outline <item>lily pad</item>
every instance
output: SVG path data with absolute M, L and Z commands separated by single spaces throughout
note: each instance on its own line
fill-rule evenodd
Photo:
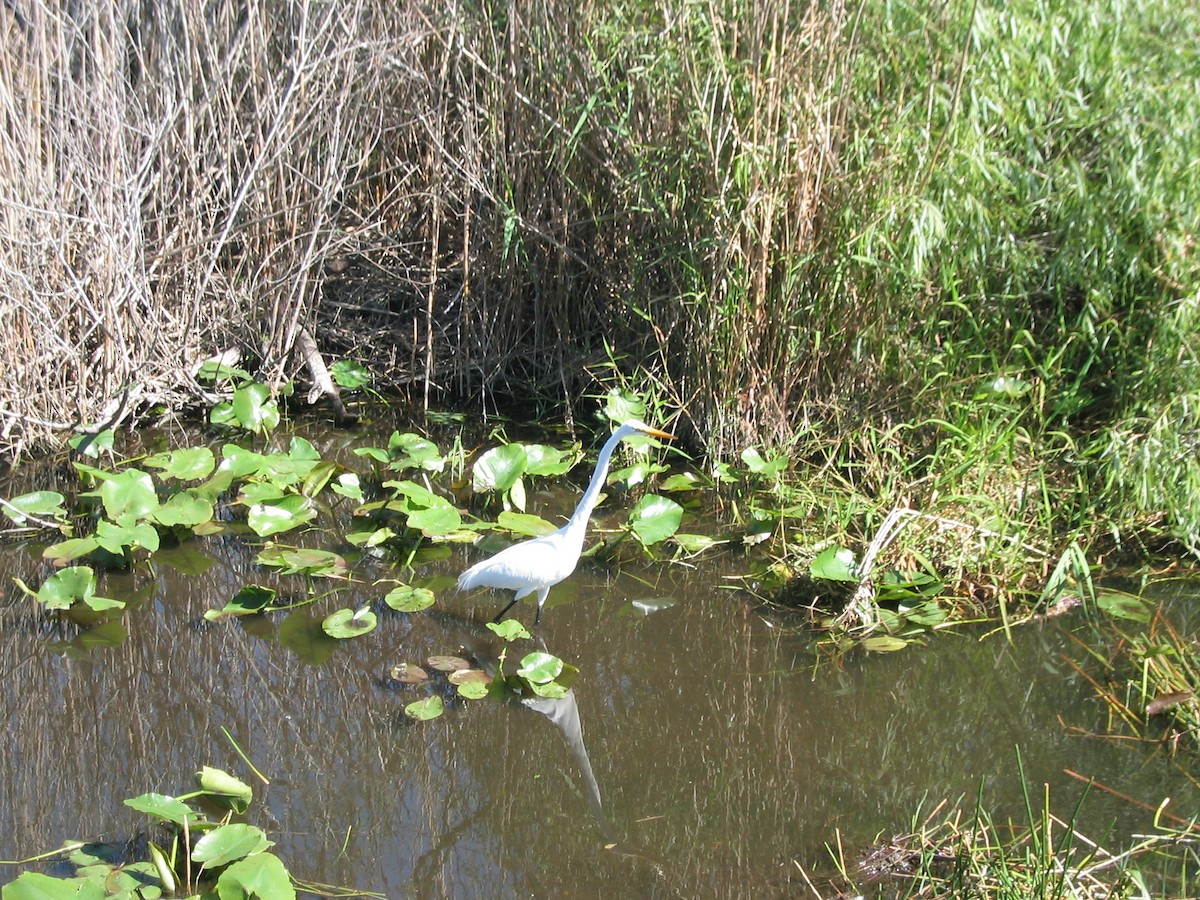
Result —
M 296 892 L 288 872 L 282 861 L 272 853 L 256 852 L 235 862 L 222 871 L 217 881 L 217 894 L 221 900 L 242 900 L 246 898 L 269 898 L 273 900 L 295 900 Z
M 517 672 L 519 676 L 533 683 L 545 683 L 553 680 L 563 671 L 563 661 L 558 657 L 539 651 L 526 655 L 522 660 Z
M 44 490 L 23 494 L 13 498 L 0 505 L 0 510 L 16 525 L 23 526 L 29 522 L 31 516 L 40 519 L 60 519 L 66 517 L 66 512 L 62 505 L 66 498 L 57 491 Z
M 527 458 L 524 446 L 516 442 L 489 449 L 476 460 L 473 468 L 472 485 L 475 492 L 479 493 L 491 491 L 502 492 L 509 492 L 519 480 L 526 470 Z
M 429 679 L 429 674 L 422 668 L 414 664 L 404 663 L 400 663 L 392 668 L 389 674 L 392 679 L 401 683 L 412 684 L 419 683 Z
M 352 360 L 338 360 L 330 365 L 329 369 L 331 377 L 339 387 L 349 390 L 353 390 L 365 386 L 371 382 L 371 375 L 368 369 L 360 363 Z
M 498 515 L 496 523 L 497 527 L 519 535 L 534 537 L 539 537 L 557 530 L 555 525 L 539 516 L 533 514 L 521 513 L 505 510 Z
M 682 519 L 683 510 L 681 506 L 668 498 L 653 494 L 647 494 L 630 513 L 630 527 L 644 545 L 650 546 L 674 535 L 678 529 Z
M 444 705 L 441 696 L 436 694 L 408 705 L 404 709 L 404 715 L 418 721 L 427 721 L 441 716 L 444 711 Z
M 195 780 L 198 787 L 207 794 L 212 801 L 239 814 L 245 812 L 253 798 L 253 789 L 242 780 L 220 769 L 204 765 L 195 775 Z
M 151 468 L 160 469 L 160 477 L 164 479 L 185 480 L 196 480 L 207 477 L 213 470 L 216 464 L 213 452 L 206 446 L 180 449 L 157 454 L 146 459 L 143 464 Z
M 157 819 L 181 825 L 194 822 L 203 818 L 199 813 L 194 810 L 183 801 L 171 796 L 152 792 L 125 800 L 124 805 Z
M 275 502 L 252 505 L 248 512 L 247 521 L 252 530 L 259 535 L 264 537 L 299 527 L 315 517 L 316 511 L 310 499 L 300 495 L 291 495 Z
M 826 549 L 816 556 L 810 565 L 810 574 L 815 578 L 838 581 L 853 582 L 858 581 L 854 552 L 846 548 L 834 546 Z
M 409 585 L 398 585 L 385 595 L 384 600 L 389 607 L 400 612 L 416 612 L 427 608 L 433 605 L 435 601 L 433 592 L 425 588 L 414 587 Z
M 439 671 L 446 672 L 453 672 L 459 670 L 470 669 L 470 663 L 466 660 L 459 657 L 442 655 L 440 656 L 430 656 L 427 660 L 427 664 L 431 667 Z
M 377 618 L 374 612 L 368 608 L 363 608 L 356 611 L 345 607 L 336 611 L 325 618 L 322 623 L 322 627 L 326 634 L 337 639 L 350 639 L 371 632 L 377 626 Z
M 194 845 L 191 856 L 194 861 L 204 863 L 210 868 L 217 868 L 246 857 L 263 852 L 273 844 L 262 830 L 255 826 L 242 823 L 234 823 L 216 828 L 203 835 Z
M 277 595 L 274 589 L 258 585 L 250 585 L 243 587 L 221 610 L 209 610 L 204 613 L 205 620 L 213 621 L 228 617 L 236 617 L 256 614 L 260 612 L 274 600 Z

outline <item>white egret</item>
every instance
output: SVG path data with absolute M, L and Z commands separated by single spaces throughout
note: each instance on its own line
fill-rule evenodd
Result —
M 472 566 L 462 573 L 457 582 L 457 589 L 463 592 L 480 586 L 515 591 L 514 597 L 492 621 L 498 622 L 516 602 L 533 593 L 537 594 L 536 625 L 551 587 L 564 580 L 574 571 L 581 554 L 588 522 L 601 494 L 612 455 L 619 442 L 638 432 L 672 440 L 674 436 L 637 420 L 628 420 L 616 430 L 601 449 L 593 475 L 578 505 L 566 525 L 549 534 L 515 544 Z

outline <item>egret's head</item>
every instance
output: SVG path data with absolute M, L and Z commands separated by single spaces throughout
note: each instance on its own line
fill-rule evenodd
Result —
M 670 440 L 674 439 L 674 435 L 662 430 L 653 427 L 639 420 L 631 419 L 623 423 L 622 428 L 631 431 L 636 430 L 657 437 Z

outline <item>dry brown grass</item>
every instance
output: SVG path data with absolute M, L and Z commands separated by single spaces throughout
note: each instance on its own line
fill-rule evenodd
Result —
M 0 174 L 0 312 L 7 327 L 0 351 L 7 375 L 0 387 L 0 451 L 47 446 L 69 433 L 154 408 L 177 409 L 206 399 L 191 374 L 201 359 L 234 347 L 260 379 L 275 385 L 301 371 L 291 352 L 300 326 L 312 328 L 325 353 L 367 361 L 384 386 L 416 385 L 418 393 L 575 399 L 614 354 L 634 360 L 716 445 L 785 432 L 789 406 L 812 369 L 779 380 L 804 303 L 773 304 L 801 274 L 791 264 L 809 251 L 835 144 L 838 110 L 827 102 L 848 20 L 840 4 L 824 12 L 781 4 L 712 3 L 661 21 L 640 5 L 565 8 L 553 1 L 485 10 L 359 0 L 252 0 L 241 6 L 168 3 L 127 6 L 33 0 L 0 18 L 0 105 L 6 122 Z

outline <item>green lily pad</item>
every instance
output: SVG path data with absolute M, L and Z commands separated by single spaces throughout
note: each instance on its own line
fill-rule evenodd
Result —
M 62 505 L 66 498 L 57 491 L 44 490 L 22 494 L 0 505 L 0 510 L 16 525 L 23 526 L 30 521 L 28 517 L 32 516 L 41 519 L 63 519 L 67 514 Z
M 221 873 L 217 881 L 217 893 L 220 900 L 248 900 L 252 898 L 262 898 L 272 900 L 295 900 L 296 892 L 288 872 L 282 861 L 275 854 L 259 852 L 246 856 L 230 865 Z
M 124 520 L 134 521 L 146 518 L 158 508 L 159 503 L 153 481 L 149 474 L 136 468 L 131 468 L 105 480 L 99 491 L 106 513 L 113 522 L 120 522 Z
M 505 510 L 498 515 L 496 526 L 512 533 L 532 537 L 539 537 L 557 530 L 555 525 L 539 516 L 533 514 L 521 513 Z
M 213 621 L 228 617 L 236 617 L 257 614 L 274 601 L 277 595 L 274 589 L 258 585 L 249 585 L 244 587 L 220 610 L 209 610 L 204 613 L 205 620 Z
M 195 775 L 195 780 L 198 787 L 207 794 L 211 800 L 240 814 L 246 810 L 253 798 L 253 789 L 240 779 L 222 770 L 204 765 Z
M 459 696 L 468 699 L 477 700 L 486 698 L 489 694 L 490 690 L 490 684 L 486 682 L 471 681 L 456 685 L 456 691 Z
M 165 479 L 184 480 L 197 480 L 208 476 L 213 470 L 216 464 L 213 452 L 208 447 L 193 447 L 159 453 L 144 460 L 144 465 L 161 470 L 160 477 Z
M 264 537 L 293 529 L 310 521 L 316 516 L 316 510 L 311 500 L 301 495 L 290 495 L 275 502 L 252 505 L 248 511 L 247 521 L 252 530 L 259 535 Z
M 509 492 L 526 471 L 527 461 L 525 448 L 522 444 L 512 443 L 490 449 L 478 458 L 473 467 L 472 482 L 473 490 L 478 493 L 493 491 L 504 493 Z
M 537 651 L 527 655 L 522 659 L 521 664 L 517 671 L 517 675 L 533 683 L 546 683 L 555 679 L 563 670 L 563 662 L 560 658 L 544 652 Z
M 170 822 L 180 825 L 193 823 L 203 818 L 199 813 L 194 810 L 183 801 L 171 796 L 153 792 L 144 794 L 125 800 L 124 805 L 159 820 Z
M 872 652 L 894 652 L 903 649 L 909 645 L 909 641 L 894 636 L 886 635 L 880 635 L 867 638 L 862 642 L 863 649 Z
M 447 672 L 469 669 L 471 664 L 466 660 L 455 656 L 438 655 L 428 657 L 427 664 L 438 671 Z
M 650 546 L 674 535 L 678 529 L 682 519 L 683 510 L 681 506 L 668 498 L 653 494 L 647 494 L 630 513 L 630 527 L 644 545 Z
M 210 868 L 219 868 L 240 859 L 263 852 L 274 844 L 261 829 L 252 825 L 241 823 L 235 823 L 218 827 L 204 834 L 193 847 L 191 857 L 193 861 L 203 863 Z
M 444 705 L 441 696 L 436 694 L 408 705 L 404 709 L 404 715 L 418 721 L 427 721 L 441 716 L 444 711 Z
M 815 557 L 810 565 L 810 574 L 815 578 L 837 581 L 854 582 L 859 580 L 856 574 L 856 563 L 853 551 L 842 547 L 835 546 L 827 548 Z
M 154 520 L 163 526 L 191 528 L 210 521 L 214 515 L 214 506 L 210 499 L 197 490 L 189 489 L 174 494 L 155 510 L 153 516 Z
M 92 568 L 87 566 L 75 566 L 62 569 L 52 574 L 35 593 L 21 579 L 13 579 L 23 591 L 39 600 L 48 610 L 68 610 L 75 602 L 81 602 L 97 611 L 124 607 L 123 602 L 95 595 L 95 574 Z
M 101 884 L 81 879 L 59 879 L 42 873 L 26 871 L 3 887 L 3 900 L 104 900 L 109 896 L 108 892 Z
M 338 554 L 329 551 L 312 548 L 299 548 L 273 543 L 263 548 L 256 557 L 256 561 L 263 565 L 280 568 L 283 574 L 303 574 L 312 577 L 345 578 L 348 571 L 346 560 Z
M 339 609 L 325 618 L 322 623 L 322 627 L 326 634 L 337 639 L 347 639 L 357 637 L 370 632 L 375 629 L 377 622 L 376 613 L 365 607 L 356 611 L 348 608 Z
M 334 381 L 339 387 L 349 390 L 353 390 L 365 386 L 371 382 L 371 375 L 368 369 L 360 363 L 352 360 L 338 360 L 330 365 L 329 372 Z
M 532 635 L 519 620 L 509 618 L 498 623 L 494 622 L 487 623 L 486 627 L 504 640 L 509 642 L 520 639 L 530 639 Z
M 434 605 L 435 599 L 433 592 L 425 588 L 414 587 L 409 585 L 398 585 L 385 595 L 384 600 L 389 607 L 400 612 L 416 612 Z

